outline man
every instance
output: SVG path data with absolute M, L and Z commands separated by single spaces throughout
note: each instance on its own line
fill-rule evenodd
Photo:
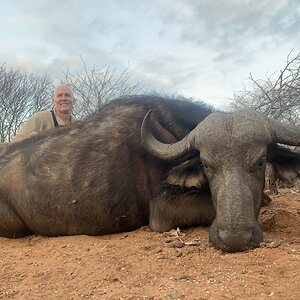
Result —
M 74 103 L 75 104 L 76 100 L 72 91 L 68 86 L 64 85 L 58 85 L 55 90 L 52 100 L 53 106 L 54 106 L 53 111 L 44 111 L 38 112 L 32 115 L 22 126 L 16 135 L 13 139 L 12 142 L 20 141 L 24 139 L 38 134 L 39 132 L 61 126 L 69 125 L 76 120 L 71 114 Z

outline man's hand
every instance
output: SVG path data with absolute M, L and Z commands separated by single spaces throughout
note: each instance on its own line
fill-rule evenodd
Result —
M 12 143 L 17 142 L 18 142 L 24 139 L 24 136 L 20 135 L 16 135 L 12 141 L 11 141 Z M 34 132 L 30 132 L 27 137 L 28 138 L 38 135 L 38 132 L 36 131 L 32 131 Z
M 34 132 L 29 133 L 28 138 L 38 135 L 38 132 L 36 131 L 32 131 Z

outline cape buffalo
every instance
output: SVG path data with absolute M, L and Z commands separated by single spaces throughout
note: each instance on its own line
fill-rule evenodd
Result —
M 54 129 L 17 143 L 0 145 L 0 236 L 18 237 L 33 233 L 50 236 L 83 234 L 98 235 L 127 231 L 149 224 L 152 230 L 163 232 L 178 226 L 210 225 L 209 239 L 216 248 L 230 252 L 247 250 L 258 246 L 264 238 L 257 219 L 260 208 L 266 197 L 263 193 L 266 161 L 272 163 L 281 176 L 289 179 L 300 175 L 300 154 L 276 144 L 300 145 L 300 127 L 282 124 L 251 110 L 231 113 L 214 112 L 212 108 L 204 104 L 149 96 L 137 96 L 115 100 L 104 107 L 95 116 L 67 127 Z

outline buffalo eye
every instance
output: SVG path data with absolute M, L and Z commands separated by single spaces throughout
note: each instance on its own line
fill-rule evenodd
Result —
M 261 158 L 256 162 L 256 163 L 251 166 L 250 171 L 255 172 L 253 171 L 263 170 L 265 167 L 266 162 L 266 158 L 265 156 Z
M 258 168 L 263 168 L 265 164 L 265 159 L 261 159 L 257 164 Z
M 202 160 L 202 164 L 205 171 L 209 171 L 209 167 L 207 163 L 203 161 Z
M 215 164 L 209 163 L 205 160 L 201 159 L 204 171 L 207 172 L 214 173 L 216 169 L 214 165 Z

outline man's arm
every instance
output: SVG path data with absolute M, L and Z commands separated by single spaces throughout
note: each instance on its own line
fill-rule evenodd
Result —
M 13 143 L 16 142 L 23 140 L 23 139 L 38 135 L 38 132 L 37 131 L 33 131 L 29 133 L 27 137 L 20 134 L 15 135 L 15 136 L 12 140 L 11 142 Z
M 23 140 L 25 137 L 21 135 L 18 134 L 16 135 L 15 136 L 11 141 L 13 143 Z

